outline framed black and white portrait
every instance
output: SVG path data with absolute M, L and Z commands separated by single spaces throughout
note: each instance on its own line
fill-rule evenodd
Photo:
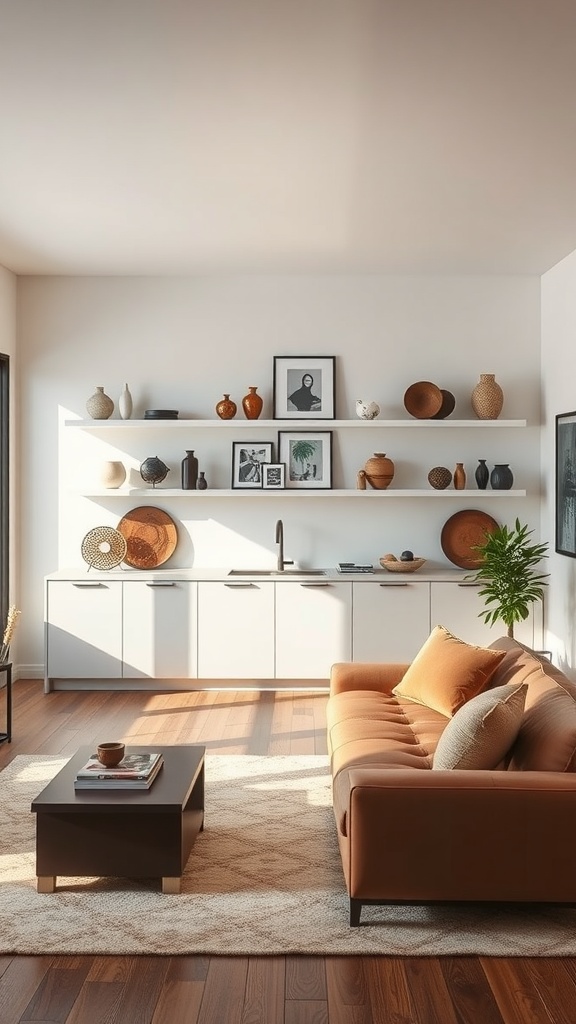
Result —
M 275 419 L 335 419 L 335 357 L 312 357 L 276 356 L 274 361 L 273 406 Z
M 555 551 L 576 558 L 576 411 L 556 416 L 556 516 Z
M 315 489 L 330 489 L 332 485 L 332 431 L 317 432 L 307 431 L 279 431 L 278 457 L 286 466 L 286 488 Z
M 263 465 L 262 485 L 264 489 L 283 489 L 285 486 L 285 463 L 270 463 Z
M 263 476 L 263 465 L 272 462 L 273 442 L 232 442 L 232 488 L 262 488 Z

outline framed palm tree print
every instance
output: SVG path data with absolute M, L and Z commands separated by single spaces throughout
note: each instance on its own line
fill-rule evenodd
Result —
M 306 431 L 280 431 L 278 436 L 279 452 L 278 459 L 286 465 L 286 475 L 285 484 L 286 488 L 312 489 L 330 489 L 332 485 L 332 431 Z

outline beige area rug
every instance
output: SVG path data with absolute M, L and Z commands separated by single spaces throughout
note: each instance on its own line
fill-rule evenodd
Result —
M 198 838 L 189 859 L 180 895 L 161 895 L 158 880 L 94 879 L 59 879 L 56 894 L 37 894 L 35 887 L 35 816 L 30 813 L 30 802 L 65 762 L 63 758 L 19 756 L 0 774 L 1 833 L 0 842 L 0 952 L 27 954 L 222 954 L 259 955 L 306 954 L 435 956 L 473 954 L 497 956 L 576 956 L 576 910 L 546 906 L 533 909 L 436 906 L 365 908 L 360 928 L 348 927 L 348 908 L 331 807 L 327 757 L 321 756 L 233 756 L 207 755 L 206 829 Z

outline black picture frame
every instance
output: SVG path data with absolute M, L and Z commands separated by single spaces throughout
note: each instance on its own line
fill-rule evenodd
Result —
M 335 418 L 335 356 L 274 356 L 273 401 L 273 418 L 283 420 L 330 420 Z
M 262 467 L 262 489 L 275 490 L 285 489 L 285 470 L 286 468 L 284 463 L 264 463 Z
M 556 449 L 555 470 L 556 476 L 555 549 L 557 553 L 576 558 L 576 411 L 556 415 Z
M 262 489 L 262 464 L 273 462 L 273 441 L 234 441 L 232 445 L 232 489 Z
M 332 431 L 287 430 L 278 432 L 278 459 L 286 464 L 285 488 L 310 489 L 332 489 Z

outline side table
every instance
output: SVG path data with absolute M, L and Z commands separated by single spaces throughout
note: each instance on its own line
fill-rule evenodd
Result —
M 7 741 L 11 743 L 12 723 L 12 663 L 5 662 L 0 665 L 0 674 L 6 673 L 6 732 L 0 732 L 0 743 Z

